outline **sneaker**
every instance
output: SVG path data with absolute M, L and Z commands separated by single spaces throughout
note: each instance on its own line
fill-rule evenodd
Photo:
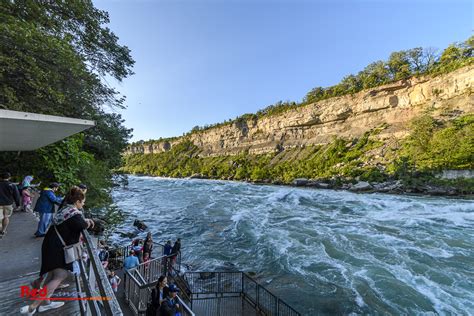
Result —
M 51 302 L 51 303 L 47 305 L 43 305 L 39 306 L 38 311 L 39 312 L 43 312 L 51 309 L 55 309 L 61 307 L 66 303 L 63 302 Z
M 56 288 L 60 289 L 64 289 L 69 287 L 71 285 L 67 283 L 63 283 L 65 284 L 61 284 Z
M 20 314 L 25 315 L 31 316 L 35 314 L 36 310 L 36 309 L 31 312 L 29 310 L 29 305 L 25 305 L 27 306 L 23 306 L 20 310 Z

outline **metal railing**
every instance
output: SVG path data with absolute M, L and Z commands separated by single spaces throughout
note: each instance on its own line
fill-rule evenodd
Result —
M 167 277 L 181 289 L 179 299 L 183 308 L 182 315 L 194 315 L 195 308 L 203 314 L 210 315 L 227 315 L 230 310 L 237 315 L 264 315 L 287 316 L 300 316 L 299 313 L 244 272 L 187 272 L 183 274 L 176 273 Z M 126 299 L 135 315 L 145 314 L 152 288 L 157 282 L 140 275 L 143 270 L 140 266 L 126 271 L 125 288 Z M 158 265 L 165 257 L 154 259 Z
M 181 265 L 181 252 L 175 253 L 165 256 L 164 253 L 164 245 L 153 241 L 154 246 L 151 255 L 153 259 L 140 263 L 136 268 L 130 269 L 124 272 L 124 286 L 125 300 L 134 314 L 139 315 L 145 314 L 151 294 L 151 290 L 156 284 L 161 275 L 165 275 L 171 277 L 180 273 Z M 110 251 L 110 255 L 108 260 L 109 268 L 113 270 L 122 269 L 125 259 L 129 254 L 132 249 L 132 245 L 121 247 Z M 194 315 L 189 307 L 187 307 L 187 294 L 183 298 L 179 297 L 182 307 L 182 315 Z M 154 253 L 160 254 L 160 256 L 153 258 Z M 143 257 L 139 256 L 139 260 L 143 261 Z
M 108 260 L 109 264 L 109 269 L 114 270 L 123 268 L 123 263 L 125 259 L 129 254 L 132 249 L 131 245 L 128 245 L 114 249 L 110 251 L 109 250 L 110 256 Z M 171 272 L 173 270 L 180 271 L 181 267 L 181 251 L 177 255 L 173 254 L 167 256 L 168 260 L 162 264 L 166 264 L 166 268 Z M 156 242 L 153 242 L 154 247 L 153 248 L 150 262 L 154 260 L 153 254 L 155 253 L 159 254 L 158 257 L 161 258 L 164 256 L 164 245 Z M 173 264 L 174 268 L 171 268 L 170 264 Z M 144 258 L 139 258 L 142 260 Z M 177 257 L 174 259 L 172 258 Z M 158 249 L 158 251 L 155 250 Z
M 124 287 L 125 301 L 129 306 L 134 315 L 141 315 L 145 313 L 147 308 L 148 303 L 150 294 L 147 288 L 142 286 L 143 282 L 139 274 L 134 268 L 130 270 L 126 270 L 124 274 Z
M 167 265 L 165 263 L 169 256 L 163 256 L 141 264 L 137 267 L 132 269 L 126 270 L 124 276 L 125 296 L 125 300 L 135 315 L 144 315 L 148 307 L 150 301 L 152 289 L 156 284 L 160 275 L 167 272 Z M 195 316 L 195 315 L 184 299 L 178 295 L 177 297 L 181 307 L 180 309 L 181 315 L 186 316 Z
M 244 272 L 186 272 L 183 277 L 188 285 L 191 292 L 191 308 L 195 309 L 197 301 L 206 300 L 204 309 L 208 312 L 214 315 L 226 315 L 226 309 L 232 308 L 240 311 L 240 315 L 248 315 L 251 313 L 258 315 L 299 316 L 299 313 Z M 241 297 L 240 301 L 236 299 L 236 295 Z
M 83 299 L 79 301 L 81 315 L 103 315 L 118 316 L 123 315 L 122 311 L 101 262 L 98 257 L 92 238 L 85 229 L 82 234 L 84 242 L 84 250 L 87 255 L 86 257 L 78 261 L 80 273 L 75 279 L 78 295 Z
M 261 285 L 246 273 L 241 271 L 233 272 L 187 272 L 183 274 L 180 271 L 181 253 L 179 253 L 175 264 L 172 264 L 172 256 L 162 256 L 140 264 L 138 267 L 125 271 L 124 283 L 125 289 L 125 299 L 135 315 L 145 315 L 151 295 L 151 290 L 156 284 L 160 275 L 167 275 L 169 283 L 174 282 L 181 290 L 178 298 L 182 307 L 181 314 L 187 316 L 191 316 L 195 313 L 208 315 L 228 315 L 230 310 L 232 314 L 241 315 L 301 316 L 300 314 L 290 306 Z M 123 258 L 119 258 L 122 263 L 131 246 L 123 247 Z M 163 249 L 163 245 L 155 243 L 159 246 Z M 199 309 L 199 313 L 195 308 Z

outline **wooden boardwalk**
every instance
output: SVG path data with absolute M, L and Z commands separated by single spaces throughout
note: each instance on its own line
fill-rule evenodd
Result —
M 19 309 L 23 306 L 30 303 L 28 300 L 20 297 L 20 286 L 24 285 L 28 285 L 31 280 L 37 277 L 37 273 L 36 272 L 32 274 L 28 274 L 8 280 L 0 282 L 0 294 L 2 298 L 2 302 L 0 305 L 0 315 L 19 315 Z M 36 313 L 39 315 L 80 315 L 79 306 L 79 301 L 71 301 L 66 303 L 63 307 L 53 310 L 46 311 L 42 313 Z M 75 291 L 75 288 L 72 284 L 69 288 L 60 291 Z
M 7 229 L 7 233 L 0 241 L 0 295 L 1 299 L 0 310 L 0 315 L 19 315 L 19 309 L 23 306 L 28 304 L 32 301 L 20 297 L 21 293 L 20 286 L 29 285 L 31 281 L 38 277 L 40 266 L 40 261 L 42 238 L 35 238 L 33 235 L 37 228 L 37 221 L 33 214 L 21 212 L 15 212 L 10 219 L 10 223 Z M 57 309 L 35 314 L 36 315 L 79 315 L 79 303 L 75 301 L 66 302 L 63 307 Z M 70 277 L 66 282 L 70 284 L 68 288 L 60 290 L 67 292 L 76 292 L 74 280 Z

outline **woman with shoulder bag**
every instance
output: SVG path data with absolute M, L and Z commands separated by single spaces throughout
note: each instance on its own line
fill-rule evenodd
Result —
M 85 219 L 82 213 L 85 201 L 85 195 L 79 188 L 73 187 L 66 197 L 66 205 L 55 214 L 53 218 L 53 224 L 47 232 L 42 245 L 42 252 L 40 277 L 47 275 L 44 282 L 47 289 L 47 297 L 51 296 L 62 281 L 68 276 L 68 271 L 73 271 L 73 261 L 80 259 L 80 254 L 76 255 L 75 253 L 80 251 L 80 237 L 83 230 L 94 226 L 94 222 L 90 219 Z M 23 306 L 20 310 L 20 314 L 30 315 L 34 315 L 36 311 L 40 312 L 61 307 L 65 302 L 56 302 L 44 300 L 36 300 L 30 305 Z

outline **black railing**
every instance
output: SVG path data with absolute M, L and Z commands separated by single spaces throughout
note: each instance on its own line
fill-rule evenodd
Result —
M 196 295 L 201 294 L 224 293 L 239 293 L 239 294 L 243 292 L 242 281 L 242 272 L 188 272 L 183 275 L 188 285 L 191 292 Z
M 299 316 L 300 314 L 290 306 L 286 303 L 257 282 L 247 274 L 243 273 L 242 277 L 243 293 L 244 297 L 250 301 L 249 303 L 253 304 L 257 310 L 265 315 L 279 315 Z
M 165 256 L 159 258 L 156 258 L 149 262 L 140 264 L 138 267 L 131 269 L 125 271 L 124 285 L 125 287 L 125 300 L 128 304 L 135 315 L 145 315 L 151 295 L 151 289 L 155 286 L 162 271 L 166 271 L 168 270 L 163 270 L 167 265 L 162 263 L 169 257 Z M 181 306 L 180 311 L 182 316 L 195 316 L 190 307 L 188 307 L 189 302 L 182 298 L 183 293 L 177 296 Z M 159 273 L 150 273 L 150 267 L 155 271 Z M 151 264 L 146 268 L 145 269 L 146 264 Z M 141 275 L 144 271 L 147 275 Z
M 261 315 L 290 316 L 299 316 L 300 314 L 290 306 L 261 285 L 247 274 L 243 272 L 186 272 L 182 277 L 188 285 L 191 295 L 191 308 L 197 312 L 198 309 L 203 312 L 215 315 L 226 315 L 228 310 L 232 309 L 235 314 L 246 315 L 252 314 Z M 240 295 L 241 299 L 236 299 L 236 295 Z
M 125 272 L 124 284 L 126 301 L 135 315 L 142 315 L 146 313 L 147 306 L 150 299 L 151 290 L 156 284 L 161 275 L 167 276 L 170 283 L 175 283 L 180 289 L 179 299 L 183 308 L 181 314 L 191 316 L 195 313 L 201 315 L 227 315 L 231 313 L 237 315 L 301 316 L 297 311 L 269 291 L 244 272 L 191 272 L 181 273 L 181 253 L 179 253 L 174 264 L 172 259 L 175 255 L 157 257 Z M 127 246 L 120 249 L 120 254 L 115 258 L 117 266 L 122 267 L 123 262 L 131 247 Z M 163 253 L 164 246 L 162 244 L 154 243 Z

